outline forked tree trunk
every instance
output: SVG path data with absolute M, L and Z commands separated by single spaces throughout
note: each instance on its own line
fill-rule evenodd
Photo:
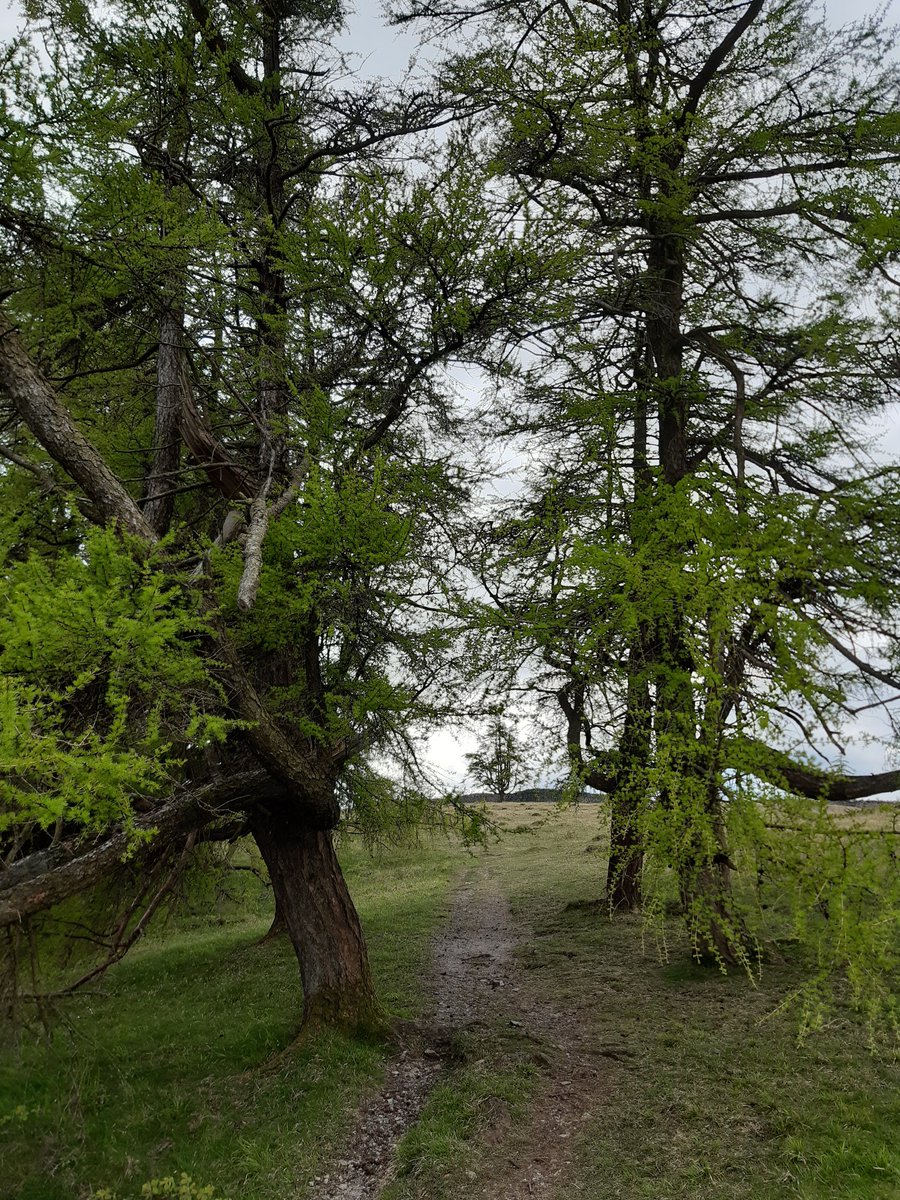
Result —
M 292 811 L 265 812 L 261 810 L 252 818 L 251 829 L 270 875 L 277 904 L 298 959 L 304 999 L 301 1033 L 315 1026 L 333 1026 L 361 1036 L 382 1036 L 389 1032 L 388 1020 L 376 997 L 362 928 L 334 849 L 331 831 L 308 828 Z

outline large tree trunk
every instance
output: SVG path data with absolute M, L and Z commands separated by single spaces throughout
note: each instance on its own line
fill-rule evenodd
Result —
M 258 810 L 251 819 L 251 830 L 269 871 L 276 899 L 299 963 L 304 999 L 301 1033 L 314 1026 L 336 1027 L 361 1036 L 382 1036 L 389 1032 L 388 1020 L 375 995 L 363 931 L 333 846 L 331 830 L 310 829 L 295 810 L 283 808 L 274 811 Z
M 606 885 L 607 900 L 611 910 L 631 910 L 639 907 L 641 900 L 641 881 L 643 866 L 643 843 L 638 823 L 639 811 L 646 794 L 646 768 L 652 752 L 652 706 L 645 664 L 644 632 L 633 640 L 629 654 L 626 716 L 619 745 L 620 763 L 611 797 L 610 853 Z
M 698 961 L 710 964 L 734 966 L 747 964 L 749 960 L 743 933 L 731 910 L 731 888 L 728 868 L 714 859 L 695 865 L 685 882 L 684 895 L 693 954 Z

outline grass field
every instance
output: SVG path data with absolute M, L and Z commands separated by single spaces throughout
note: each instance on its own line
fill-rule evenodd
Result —
M 636 917 L 610 921 L 597 900 L 604 862 L 597 850 L 598 810 L 593 806 L 563 813 L 526 805 L 497 809 L 498 820 L 511 831 L 473 856 L 445 840 L 371 856 L 352 844 L 342 854 L 367 931 L 379 989 L 392 1011 L 409 1017 L 427 1011 L 430 939 L 445 919 L 455 879 L 462 871 L 491 874 L 526 932 L 516 952 L 534 987 L 595 1037 L 603 1072 L 591 1113 L 577 1131 L 577 1172 L 558 1200 L 775 1200 L 895 1200 L 900 1194 L 900 1080 L 896 1064 L 870 1052 L 854 1015 L 838 1008 L 828 1026 L 798 1045 L 796 1014 L 775 1011 L 798 979 L 789 965 L 767 967 L 759 984 L 693 967 L 674 924 L 667 959 L 646 940 Z M 385 1049 L 334 1038 L 273 1062 L 297 1023 L 296 964 L 283 941 L 257 945 L 267 920 L 237 914 L 226 923 L 152 937 L 92 989 L 65 1002 L 51 1037 L 27 1037 L 5 1049 L 0 1072 L 0 1196 L 5 1200 L 78 1200 L 103 1187 L 130 1199 L 147 1179 L 185 1172 L 230 1200 L 286 1200 L 304 1195 L 308 1180 L 323 1172 L 359 1098 L 376 1085 L 385 1060 Z M 449 1200 L 470 1195 L 483 1163 L 497 1154 L 498 1113 L 504 1138 L 527 1125 L 529 1105 L 542 1086 L 540 1062 L 509 1029 L 490 1025 L 457 1037 L 457 1058 L 399 1149 L 391 1200 Z

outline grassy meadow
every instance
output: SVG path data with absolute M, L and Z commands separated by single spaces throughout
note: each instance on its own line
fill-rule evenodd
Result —
M 900 1194 L 900 1074 L 887 1055 L 869 1052 L 864 1031 L 850 1010 L 835 1009 L 827 1026 L 798 1044 L 796 1012 L 778 1010 L 799 979 L 791 964 L 767 965 L 758 984 L 693 966 L 674 921 L 663 953 L 635 916 L 611 921 L 597 900 L 604 864 L 597 806 L 559 812 L 549 807 L 503 805 L 494 811 L 505 836 L 472 854 L 445 838 L 371 854 L 349 840 L 341 853 L 364 922 L 380 993 L 393 1013 L 409 1017 L 427 1013 L 430 940 L 445 919 L 456 880 L 486 872 L 505 894 L 525 933 L 516 954 L 532 988 L 583 1027 L 600 1069 L 596 1102 L 575 1131 L 577 1170 L 558 1200 L 775 1200 L 895 1200 Z M 240 907 L 230 906 L 212 922 L 185 921 L 151 934 L 124 962 L 60 1006 L 51 1032 L 26 1031 L 4 1045 L 0 1077 L 0 1186 L 1 1200 L 83 1200 L 105 1189 L 124 1200 L 140 1195 L 142 1181 L 185 1172 L 224 1200 L 302 1200 L 311 1179 L 324 1172 L 357 1103 L 379 1080 L 387 1050 L 334 1037 L 279 1058 L 297 1023 L 296 964 L 284 939 L 258 944 L 269 923 L 263 902 L 252 896 Z M 473 1182 L 504 1145 L 513 1155 L 542 1082 L 541 1054 L 509 1021 L 498 1019 L 455 1036 L 455 1056 L 417 1124 L 400 1144 L 389 1200 L 455 1200 L 472 1194 Z

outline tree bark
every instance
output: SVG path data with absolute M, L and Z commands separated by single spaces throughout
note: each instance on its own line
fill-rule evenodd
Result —
M 610 853 L 606 884 L 606 895 L 611 910 L 633 910 L 641 904 L 641 879 L 643 867 L 643 842 L 637 825 L 638 811 L 645 794 L 643 773 L 651 755 L 652 706 L 640 639 L 636 639 L 630 650 L 626 715 L 620 745 L 620 763 L 614 788 L 611 793 Z
M 653 708 L 647 672 L 648 626 L 642 622 L 629 647 L 625 721 L 619 743 L 619 765 L 615 786 L 610 795 L 610 854 L 607 871 L 606 896 L 611 911 L 635 909 L 640 906 L 644 851 L 642 838 L 637 825 L 638 808 L 646 791 L 640 775 L 652 756 L 652 726 Z M 632 553 L 637 556 L 641 551 L 652 509 L 653 478 L 648 459 L 648 387 L 651 371 L 646 330 L 639 324 L 635 340 L 633 374 L 637 391 L 634 410 L 633 501 L 629 533 Z
M 614 801 L 611 814 L 610 853 L 607 872 L 606 892 L 609 908 L 614 911 L 631 911 L 640 907 L 642 896 L 641 882 L 643 867 L 643 845 L 633 822 L 633 813 L 621 810 Z
M 313 1027 L 336 1027 L 355 1035 L 382 1037 L 389 1033 L 389 1023 L 375 993 L 361 922 L 349 893 L 334 847 L 331 831 L 309 828 L 287 804 L 270 809 L 259 807 L 251 818 L 251 830 L 270 874 L 275 896 L 298 960 L 304 997 L 301 1036 Z
M 699 863 L 683 883 L 683 898 L 694 957 L 700 962 L 712 965 L 745 966 L 751 961 L 743 927 L 732 912 L 730 871 L 727 865 L 718 861 L 718 857 Z
M 711 854 L 706 846 L 698 845 L 693 856 L 687 855 L 680 864 L 682 903 L 691 938 L 694 957 L 701 962 L 717 965 L 750 967 L 752 961 L 753 949 L 742 921 L 734 912 L 731 882 L 732 865 L 727 849 L 725 828 L 717 793 L 708 800 L 717 849 Z
M 786 791 L 815 800 L 825 800 L 831 803 L 847 803 L 877 795 L 900 790 L 900 769 L 895 768 L 868 775 L 848 776 L 822 770 L 794 760 L 785 752 L 750 738 L 732 738 L 726 745 L 726 754 L 729 765 L 737 766 L 743 771 Z
M 48 382 L 30 359 L 15 328 L 5 315 L 0 312 L 0 394 L 10 399 L 24 422 L 47 452 L 85 491 L 97 510 L 102 522 L 115 522 L 134 536 L 150 544 L 155 542 L 156 534 L 144 517 L 133 498 L 74 422 Z
M 144 517 L 157 534 L 164 535 L 168 530 L 174 507 L 176 475 L 181 455 L 181 419 L 183 403 L 183 318 L 181 313 L 167 309 L 160 318 L 159 341 L 157 356 L 156 408 L 152 462 L 143 507 Z
M 275 911 L 269 928 L 259 941 L 259 945 L 267 944 L 283 934 L 287 933 L 287 923 L 280 903 L 276 894 L 275 899 Z

